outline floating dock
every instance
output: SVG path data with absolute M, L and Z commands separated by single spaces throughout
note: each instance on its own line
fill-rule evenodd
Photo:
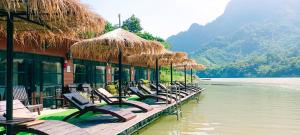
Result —
M 173 113 L 177 109 L 179 109 L 175 107 L 180 103 L 173 102 L 175 103 L 170 104 L 166 104 L 152 105 L 154 109 L 152 111 L 145 113 L 136 113 L 137 117 L 133 119 L 126 122 L 116 122 L 112 121 L 105 119 L 105 116 L 93 120 L 93 119 L 87 121 L 78 125 L 79 126 L 83 128 L 91 134 L 116 135 L 125 135 L 132 134 L 156 120 L 161 117 Z M 195 92 L 186 97 L 181 99 L 181 103 L 180 104 L 186 103 L 188 101 L 192 99 L 197 99 L 201 92 L 200 90 L 199 92 Z M 103 121 L 100 124 L 99 121 Z M 127 109 L 131 109 L 133 108 L 129 108 Z

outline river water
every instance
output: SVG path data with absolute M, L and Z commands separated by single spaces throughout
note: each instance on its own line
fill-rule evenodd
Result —
M 300 135 L 300 78 L 275 78 L 271 79 L 265 78 L 260 79 L 214 79 L 206 81 L 201 81 L 203 87 L 207 89 L 200 97 L 200 102 L 198 103 L 192 100 L 183 106 L 183 117 L 177 121 L 176 116 L 165 116 L 139 131 L 138 134 L 147 135 Z

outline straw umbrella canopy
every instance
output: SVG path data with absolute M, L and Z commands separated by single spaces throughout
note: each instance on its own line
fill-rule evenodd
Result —
M 74 57 L 83 59 L 102 60 L 110 61 L 117 60 L 118 58 L 118 54 L 119 54 L 118 50 L 122 50 L 123 56 L 135 55 L 142 54 L 152 54 L 161 53 L 163 50 L 163 46 L 157 42 L 153 41 L 148 41 L 134 34 L 120 28 L 115 30 L 95 38 L 83 40 L 79 42 L 78 42 L 71 46 L 71 50 L 73 54 Z M 124 59 L 127 57 L 121 57 Z
M 181 59 L 183 59 L 187 57 L 187 54 L 182 52 L 172 52 L 167 50 L 163 50 L 163 52 L 158 54 L 148 54 L 132 55 L 128 57 L 127 58 L 129 62 L 130 63 L 132 64 L 145 65 L 149 67 L 151 66 L 155 66 L 156 72 L 156 94 L 159 94 L 159 88 L 158 90 L 159 80 L 159 66 L 172 65 L 171 63 L 177 61 L 181 61 Z M 172 74 L 171 75 L 172 77 Z
M 104 29 L 105 24 L 105 20 L 101 17 L 90 11 L 85 5 L 81 4 L 79 0 L 0 0 L 0 36 L 5 38 L 6 34 L 6 23 L 9 19 L 8 20 L 8 16 L 13 18 L 14 28 L 14 40 L 24 45 L 25 43 L 30 42 L 29 44 L 33 43 L 41 45 L 46 43 L 51 46 L 55 46 L 63 41 L 67 39 L 76 40 L 81 38 L 84 34 L 88 32 L 93 33 L 101 33 Z
M 184 62 L 175 66 L 177 67 L 175 68 L 179 69 L 184 70 L 185 76 L 185 86 L 186 84 L 186 70 L 190 70 L 191 74 L 191 83 L 193 83 L 193 70 L 204 70 L 205 68 L 205 66 L 201 64 L 196 63 L 194 60 L 191 60 L 189 59 Z
M 196 61 L 191 59 L 183 59 L 183 60 L 179 62 L 181 63 L 176 63 L 174 66 L 179 69 L 179 68 L 186 67 L 192 65 L 197 65 Z
M 178 69 L 185 69 L 183 68 L 190 69 L 201 70 L 205 69 L 205 66 L 201 64 L 198 64 L 195 60 L 191 59 L 185 59 L 183 60 L 179 63 L 178 63 L 174 66 Z
M 156 60 L 159 60 L 159 65 L 161 66 L 170 65 L 171 62 L 175 62 L 176 60 L 180 60 L 179 61 L 186 58 L 187 56 L 187 54 L 182 52 L 173 52 L 165 50 L 160 53 L 152 54 L 141 54 L 131 55 L 127 57 L 127 60 L 130 64 L 134 65 L 135 64 L 147 66 L 153 66 L 154 68 Z
M 7 114 L 6 119 L 11 121 L 13 117 L 13 97 L 12 93 L 13 71 L 13 55 L 14 41 L 23 40 L 27 40 L 26 37 L 32 36 L 33 39 L 38 42 L 53 41 L 48 38 L 62 38 L 69 37 L 67 38 L 77 37 L 77 34 L 89 29 L 90 28 L 96 31 L 102 31 L 104 26 L 104 21 L 101 17 L 97 17 L 96 15 L 91 13 L 85 6 L 79 3 L 79 0 L 0 0 L 0 34 L 2 37 L 6 37 L 7 45 L 7 71 L 6 86 L 7 84 L 6 93 L 6 100 L 7 104 L 6 113 Z M 7 125 L 7 134 L 12 134 L 12 127 Z M 96 26 L 97 23 L 100 26 Z
M 187 65 L 186 68 L 187 69 L 202 70 L 204 70 L 206 67 L 204 65 L 200 64 L 196 64 L 194 65 Z M 181 67 L 175 67 L 178 69 L 184 69 L 184 66 L 179 66 Z
M 126 56 L 137 54 L 150 54 L 161 53 L 163 50 L 163 46 L 156 42 L 152 41 L 148 41 L 134 34 L 120 28 L 115 30 L 98 37 L 90 39 L 85 40 L 78 42 L 71 46 L 71 51 L 74 57 L 83 59 L 98 60 L 105 60 L 107 62 L 118 59 L 119 67 L 119 104 L 121 107 L 122 97 L 121 93 L 122 91 L 122 60 L 126 58 Z

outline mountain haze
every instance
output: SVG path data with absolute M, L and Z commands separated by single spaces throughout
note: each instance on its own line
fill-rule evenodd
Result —
M 187 52 L 200 63 L 202 63 L 208 66 L 208 70 L 198 73 L 203 77 L 271 77 L 294 76 L 300 76 L 300 0 L 232 0 L 228 5 L 223 15 L 219 17 L 214 21 L 204 26 L 196 24 L 192 24 L 188 30 L 168 38 L 168 42 L 172 44 L 172 49 L 176 51 L 183 51 Z

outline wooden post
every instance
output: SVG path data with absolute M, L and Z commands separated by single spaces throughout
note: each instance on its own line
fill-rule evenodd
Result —
M 170 67 L 170 72 L 171 77 L 170 80 L 171 78 L 170 82 L 171 80 L 171 85 L 173 85 L 173 63 L 172 61 Z
M 184 79 L 185 83 L 185 91 L 187 91 L 187 77 L 186 68 L 186 64 L 184 67 L 184 77 L 185 81 Z
M 6 85 L 7 83 L 6 92 L 6 120 L 12 120 L 13 118 L 13 50 L 14 46 L 13 42 L 14 30 L 14 25 L 13 21 L 14 15 L 12 14 L 7 14 L 7 52 L 7 72 Z M 12 126 L 7 126 L 7 132 L 6 130 L 7 135 L 11 135 L 13 130 Z
M 120 48 L 119 51 L 118 58 L 119 62 L 119 66 L 118 64 L 119 68 L 119 90 L 118 88 L 119 94 L 119 105 L 121 108 L 122 104 L 122 84 L 123 74 L 122 70 L 123 72 L 122 57 L 122 51 Z
M 191 85 L 193 82 L 193 69 L 191 67 Z
M 158 60 L 158 58 L 156 58 L 156 77 L 155 75 L 156 79 L 155 77 L 156 81 L 156 93 L 158 96 L 159 92 L 159 88 L 158 90 L 159 84 L 159 68 L 158 63 L 159 65 Z M 158 102 L 158 97 L 157 100 Z
M 118 14 L 119 24 L 119 28 L 121 28 L 121 14 Z

